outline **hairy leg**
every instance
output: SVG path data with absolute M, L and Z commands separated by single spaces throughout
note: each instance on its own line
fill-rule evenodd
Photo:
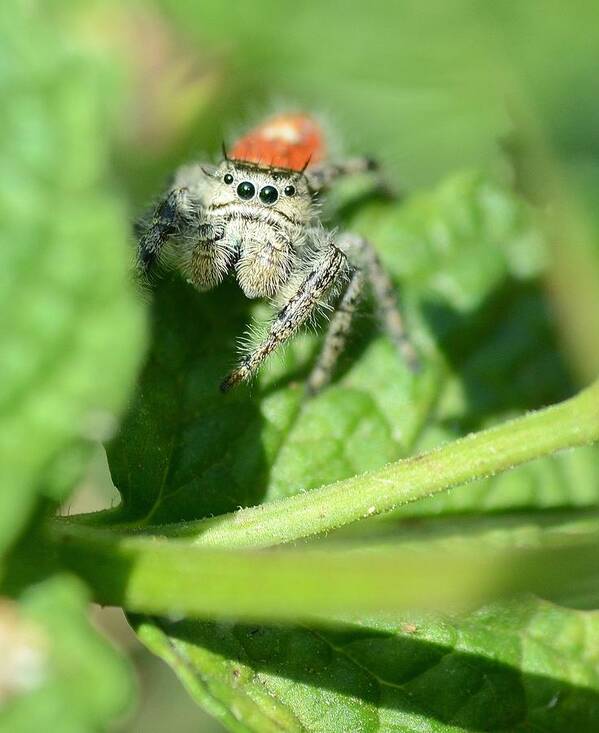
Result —
M 358 157 L 335 163 L 326 162 L 309 167 L 305 172 L 310 188 L 315 191 L 319 191 L 328 187 L 339 178 L 355 175 L 367 172 L 374 172 L 380 170 L 377 162 L 370 158 L 366 157 Z
M 325 249 L 322 256 L 315 264 L 286 304 L 278 313 L 271 324 L 265 340 L 241 360 L 237 368 L 232 371 L 221 384 L 221 391 L 225 392 L 240 382 L 249 379 L 256 371 L 267 357 L 281 344 L 288 340 L 315 312 L 322 300 L 328 293 L 346 262 L 345 254 L 332 245 Z
M 393 284 L 388 274 L 381 263 L 376 251 L 370 242 L 362 236 L 350 233 L 344 233 L 338 240 L 339 247 L 344 251 L 352 265 L 362 270 L 370 285 L 378 308 L 384 329 L 394 343 L 409 368 L 413 371 L 418 371 L 420 364 L 416 351 L 407 334 L 398 305 Z
M 310 394 L 314 395 L 326 386 L 330 381 L 339 357 L 344 350 L 356 310 L 363 293 L 364 283 L 363 273 L 359 270 L 354 270 L 329 324 L 323 345 L 317 361 L 308 379 L 307 390 Z
M 149 274 L 159 259 L 162 249 L 169 239 L 180 234 L 192 225 L 194 207 L 187 187 L 172 188 L 158 204 L 152 214 L 148 224 L 139 226 L 140 233 L 138 247 L 138 266 L 143 274 Z

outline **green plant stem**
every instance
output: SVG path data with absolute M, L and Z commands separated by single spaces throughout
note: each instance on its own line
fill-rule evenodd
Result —
M 563 449 L 589 444 L 599 439 L 599 380 L 569 400 L 453 442 L 433 451 L 394 463 L 377 470 L 314 490 L 207 520 L 146 529 L 148 533 L 192 538 L 197 545 L 233 548 L 251 547 L 256 548 L 277 545 L 324 533 L 366 518 L 386 512 L 465 483 L 496 474 Z
M 529 591 L 558 602 L 596 608 L 599 598 L 599 533 L 596 520 L 587 530 L 563 535 L 541 532 L 529 546 L 514 548 L 508 540 L 498 547 L 489 546 L 478 537 L 460 541 L 449 550 L 443 540 L 367 550 L 350 545 L 324 550 L 303 550 L 283 548 L 268 551 L 244 550 L 222 550 L 198 547 L 184 541 L 115 536 L 113 532 L 76 526 L 60 528 L 52 543 L 62 565 L 68 567 L 89 583 L 97 603 L 122 606 L 129 611 L 160 615 L 231 618 L 260 621 L 306 620 L 338 614 L 394 612 L 414 607 L 448 611 L 464 610 L 513 593 Z
M 53 546 L 61 561 L 89 582 L 99 602 L 122 605 L 129 610 L 161 614 L 221 615 L 264 620 L 305 618 L 344 611 L 396 610 L 416 605 L 446 608 L 449 603 L 461 607 L 522 590 L 533 591 L 550 598 L 595 604 L 599 585 L 599 533 L 594 519 L 580 531 L 539 533 L 514 543 L 507 532 L 502 544 L 489 550 L 479 537 L 462 538 L 450 552 L 441 541 L 365 550 L 348 548 L 258 551 L 265 547 L 315 535 L 397 507 L 470 480 L 502 471 L 561 449 L 587 444 L 599 438 L 599 382 L 570 400 L 457 441 L 439 449 L 321 489 L 204 522 L 175 527 L 175 534 L 192 534 L 192 539 L 117 535 L 115 531 L 56 521 L 51 527 Z

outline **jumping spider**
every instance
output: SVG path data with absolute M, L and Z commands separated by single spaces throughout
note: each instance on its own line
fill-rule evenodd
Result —
M 221 385 L 222 392 L 253 376 L 267 356 L 289 339 L 323 306 L 335 307 L 320 354 L 308 381 L 308 390 L 314 394 L 330 381 L 337 360 L 344 347 L 354 314 L 366 284 L 370 286 L 385 329 L 411 368 L 417 367 L 417 356 L 406 336 L 391 282 L 373 247 L 364 237 L 349 233 L 334 234 L 323 229 L 319 221 L 315 197 L 338 178 L 377 169 L 369 158 L 355 158 L 334 164 L 325 158 L 322 129 L 307 115 L 285 114 L 272 117 L 240 139 L 219 165 L 192 164 L 181 167 L 175 175 L 173 184 L 156 208 L 139 241 L 138 261 L 143 273 L 148 274 L 166 250 L 188 281 L 200 291 L 212 289 L 232 271 L 247 298 L 270 297 L 279 308 L 263 342 L 248 350 Z

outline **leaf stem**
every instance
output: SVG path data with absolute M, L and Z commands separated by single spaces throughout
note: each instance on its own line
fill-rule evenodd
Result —
M 198 547 L 181 540 L 115 536 L 113 531 L 77 526 L 54 528 L 53 548 L 62 564 L 88 582 L 98 603 L 121 606 L 130 611 L 174 617 L 231 618 L 259 621 L 306 620 L 338 614 L 394 612 L 411 608 L 460 611 L 518 592 L 533 592 L 553 601 L 585 607 L 597 607 L 599 596 L 599 533 L 596 519 L 563 533 L 541 531 L 523 547 L 517 542 L 487 542 L 481 537 L 460 539 L 448 548 L 445 539 L 371 548 L 348 544 L 324 549 L 228 550 Z
M 378 611 L 421 606 L 446 608 L 449 603 L 461 608 L 525 589 L 552 599 L 587 604 L 597 602 L 599 543 L 596 518 L 563 532 L 541 531 L 538 535 L 515 535 L 489 548 L 479 537 L 463 537 L 448 550 L 441 540 L 357 549 L 355 545 L 320 549 L 285 549 L 264 552 L 257 549 L 316 535 L 470 481 L 570 447 L 584 445 L 599 438 L 599 382 L 572 399 L 465 438 L 431 452 L 352 479 L 272 503 L 202 522 L 170 527 L 172 538 L 160 527 L 161 536 L 117 535 L 116 528 L 102 529 L 55 521 L 50 528 L 53 550 L 62 562 L 90 583 L 98 602 L 121 605 L 129 610 L 157 614 L 237 617 L 260 620 L 298 619 L 348 611 Z
M 496 474 L 567 448 L 589 444 L 599 439 L 599 380 L 571 399 L 466 437 L 426 453 L 388 465 L 380 469 L 314 490 L 210 519 L 145 529 L 148 533 L 191 538 L 198 545 L 229 548 L 266 547 L 291 542 L 330 531 L 363 519 L 386 512 L 465 483 Z

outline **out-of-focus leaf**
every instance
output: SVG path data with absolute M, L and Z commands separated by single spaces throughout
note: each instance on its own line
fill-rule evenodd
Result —
M 130 670 L 125 661 L 91 625 L 87 617 L 87 596 L 79 582 L 65 575 L 48 579 L 27 589 L 18 602 L 3 600 L 0 604 L 0 729 L 3 733 L 29 733 L 46 729 L 54 733 L 90 733 L 106 729 L 109 723 L 129 709 L 134 690 Z
M 315 0 L 290 5 L 271 0 L 261 0 L 251 5 L 236 7 L 233 14 L 217 3 L 197 3 L 190 0 L 159 0 L 168 15 L 202 50 L 207 45 L 229 55 L 230 72 L 228 88 L 241 81 L 236 90 L 240 103 L 230 107 L 232 135 L 248 110 L 259 109 L 270 103 L 303 106 L 320 111 L 333 130 L 339 129 L 357 149 L 363 149 L 389 164 L 389 176 L 409 185 L 429 184 L 459 167 L 487 165 L 501 168 L 498 137 L 509 128 L 501 85 L 505 67 L 496 55 L 476 12 L 465 12 L 465 0 L 423 5 L 412 0 L 396 4 L 383 0 L 320 3 Z M 334 142 L 333 149 L 344 149 L 343 140 Z
M 35 508 L 38 495 L 59 502 L 71 489 L 87 459 L 92 440 L 103 439 L 114 430 L 117 414 L 132 383 L 143 342 L 142 312 L 128 277 L 130 257 L 127 251 L 127 216 L 113 194 L 109 194 L 105 182 L 110 141 L 110 107 L 117 92 L 110 66 L 80 48 L 66 32 L 71 4 L 58 2 L 47 8 L 44 3 L 8 2 L 0 9 L 0 89 L 3 101 L 0 122 L 0 218 L 3 224 L 0 251 L 0 384 L 0 552 L 10 544 Z
M 335 628 L 276 628 L 133 618 L 142 641 L 173 667 L 192 696 L 232 731 L 264 733 L 268 731 L 317 732 L 427 731 L 432 733 L 536 730 L 553 733 L 569 730 L 591 733 L 599 727 L 599 661 L 596 650 L 599 639 L 599 615 L 569 611 L 532 598 L 486 607 L 463 618 L 421 616 L 416 614 L 390 619 L 362 619 L 341 623 Z

